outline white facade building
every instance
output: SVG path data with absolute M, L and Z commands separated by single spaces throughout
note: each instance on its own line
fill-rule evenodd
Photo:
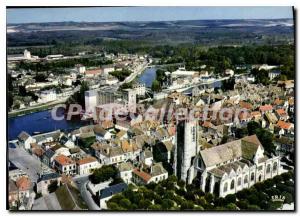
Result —
M 132 88 L 135 90 L 137 95 L 141 96 L 145 96 L 146 90 L 145 84 L 143 83 L 137 83 L 133 84 Z
M 255 134 L 241 139 L 200 151 L 200 155 L 194 162 L 194 177 L 197 173 L 201 175 L 201 188 L 203 191 L 213 193 L 217 196 L 224 197 L 229 194 L 233 194 L 245 188 L 248 188 L 257 183 L 280 174 L 280 156 L 267 157 L 264 153 L 264 149 Z
M 97 159 L 93 157 L 89 156 L 90 157 L 83 158 L 77 161 L 77 174 L 81 175 L 90 174 L 92 173 L 94 169 L 100 168 L 101 166 Z
M 54 101 L 57 99 L 57 95 L 55 90 L 45 90 L 47 91 L 42 91 L 40 94 L 40 99 L 41 103 L 45 103 L 49 102 Z

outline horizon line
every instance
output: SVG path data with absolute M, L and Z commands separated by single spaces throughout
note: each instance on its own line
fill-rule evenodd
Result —
M 16 25 L 25 24 L 32 24 L 51 23 L 66 23 L 70 22 L 77 23 L 126 23 L 124 22 L 131 23 L 135 23 L 139 22 L 143 23 L 152 22 L 169 22 L 188 21 L 209 21 L 228 20 L 281 20 L 285 19 L 292 20 L 296 19 L 293 16 L 292 18 L 288 17 L 284 17 L 282 18 L 235 18 L 211 19 L 191 19 L 173 20 L 156 20 L 150 21 L 152 20 L 145 21 L 141 20 L 133 21 L 70 21 L 72 20 L 66 21 L 58 21 L 40 22 L 15 22 L 17 23 L 11 22 L 12 23 L 7 22 L 6 24 L 8 25 L 12 24 Z

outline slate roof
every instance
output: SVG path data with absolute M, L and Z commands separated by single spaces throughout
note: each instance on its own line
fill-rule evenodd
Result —
M 27 132 L 23 131 L 18 135 L 18 139 L 22 141 L 26 141 L 30 136 Z
M 46 150 L 47 151 L 43 154 L 48 158 L 52 158 L 55 154 L 55 152 L 51 149 L 50 149 Z
M 60 177 L 60 175 L 58 173 L 54 172 L 50 173 L 48 173 L 41 175 L 37 181 L 37 182 L 44 181 L 52 179 L 56 179 Z
M 129 162 L 125 162 L 118 165 L 118 167 L 119 171 L 121 172 L 125 171 L 129 171 L 133 169 L 133 165 Z
M 58 140 L 61 132 L 59 131 L 61 130 L 55 130 L 57 131 L 47 132 L 49 133 L 40 134 L 33 136 L 36 140 L 36 142 L 39 142 L 44 140 L 50 137 L 54 138 L 52 139 L 54 140 Z
M 123 183 L 118 183 L 120 184 L 113 185 L 109 187 L 105 188 L 100 191 L 100 199 L 103 199 L 111 196 L 115 194 L 120 193 L 126 190 L 128 186 L 127 184 Z
M 99 125 L 95 125 L 94 129 L 94 133 L 98 135 L 103 136 L 107 133 L 107 131 Z
M 153 165 L 152 168 L 151 172 L 151 176 L 155 176 L 160 175 L 168 172 L 163 168 L 162 163 L 157 163 Z
M 256 135 L 251 135 L 253 136 L 248 136 L 243 138 L 239 140 L 237 140 L 221 145 L 200 151 L 200 154 L 205 165 L 208 167 L 223 163 L 224 162 L 229 161 L 232 159 L 242 157 L 249 160 L 252 160 L 258 148 L 261 144 L 258 139 Z

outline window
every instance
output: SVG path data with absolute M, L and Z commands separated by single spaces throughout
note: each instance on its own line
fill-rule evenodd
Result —
M 273 171 L 274 173 L 277 169 L 277 163 L 276 161 L 273 165 Z
M 263 168 L 263 166 L 259 166 L 258 169 L 260 172 Z
M 234 189 L 235 185 L 234 179 L 233 181 L 232 179 L 230 188 L 231 190 Z
M 251 181 L 254 181 L 254 173 L 251 173 Z
M 271 164 L 268 164 L 267 166 L 266 173 L 270 173 L 271 169 Z
M 244 184 L 248 183 L 248 176 L 247 174 L 244 178 Z
M 227 181 L 224 185 L 223 192 L 227 192 L 228 185 Z
M 195 142 L 196 140 L 196 134 L 195 127 L 192 127 L 192 142 Z
M 241 182 L 242 180 L 240 176 L 238 179 L 238 186 L 242 185 L 241 184 Z

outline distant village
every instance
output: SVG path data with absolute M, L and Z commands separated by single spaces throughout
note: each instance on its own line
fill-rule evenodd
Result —
M 22 131 L 15 140 L 9 140 L 9 205 L 10 209 L 29 210 L 59 210 L 80 209 L 103 210 L 108 209 L 107 203 L 115 195 L 123 192 L 132 185 L 137 187 L 162 182 L 173 176 L 187 184 L 192 184 L 197 180 L 199 189 L 206 193 L 210 193 L 222 198 L 294 169 L 295 115 L 294 80 L 277 81 L 276 77 L 281 74 L 276 65 L 248 65 L 233 69 L 226 69 L 222 75 L 213 74 L 213 69 L 203 64 L 202 71 L 187 71 L 183 65 L 178 66 L 176 70 L 164 72 L 165 79 L 160 91 L 155 91 L 136 79 L 146 68 L 153 67 L 155 60 L 151 56 L 124 54 L 117 55 L 105 53 L 105 57 L 114 63 L 97 67 L 87 67 L 81 64 L 61 75 L 49 74 L 44 81 L 39 82 L 33 78 L 37 76 L 31 70 L 16 70 L 15 66 L 20 61 L 53 61 L 72 58 L 80 58 L 86 54 L 81 52 L 78 56 L 49 55 L 44 58 L 32 55 L 25 49 L 24 55 L 8 56 L 8 72 L 14 80 L 13 87 L 24 86 L 25 90 L 35 93 L 36 100 L 29 96 L 14 95 L 11 113 L 34 109 L 42 105 L 52 105 L 66 102 L 69 97 L 80 90 L 80 85 L 76 85 L 78 80 L 88 82 L 89 90 L 84 92 L 84 106 L 81 115 L 82 119 L 94 122 L 70 131 L 58 130 L 37 134 L 31 134 L 27 131 Z M 267 71 L 271 84 L 265 86 L 255 82 L 255 78 L 246 71 L 254 68 Z M 194 119 L 181 119 L 176 115 L 166 116 L 170 113 L 162 113 L 163 109 L 176 111 L 182 108 L 196 110 Z M 120 120 L 112 110 L 111 118 L 102 119 L 100 114 L 106 111 L 108 105 L 114 109 L 126 107 L 133 115 L 126 115 Z M 225 90 L 216 85 L 216 83 L 234 79 L 233 88 Z M 243 110 L 239 115 L 221 119 L 225 109 L 234 111 Z M 110 74 L 128 69 L 131 73 L 123 80 Z M 245 68 L 246 73 L 236 74 L 235 69 Z M 146 116 L 150 113 L 158 113 L 153 119 Z M 270 144 L 266 133 L 273 137 Z

